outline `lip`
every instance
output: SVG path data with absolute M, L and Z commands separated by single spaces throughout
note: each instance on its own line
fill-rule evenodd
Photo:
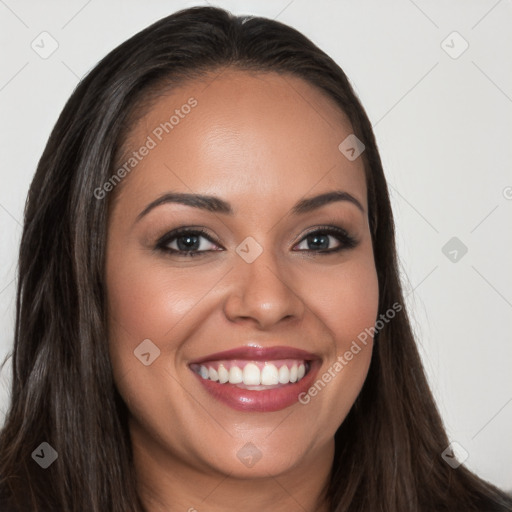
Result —
M 301 359 L 309 362 L 310 368 L 307 374 L 299 381 L 295 383 L 290 383 L 278 388 L 266 390 L 248 390 L 239 388 L 235 385 L 227 383 L 222 384 L 202 378 L 199 374 L 191 370 L 207 392 L 217 400 L 235 410 L 247 412 L 273 412 L 281 410 L 296 404 L 301 393 L 307 392 L 314 381 L 321 365 L 321 359 L 316 355 L 306 351 L 290 347 L 242 347 L 209 355 L 190 362 L 190 364 L 200 364 L 204 362 L 211 362 L 219 360 L 240 359 L 251 361 L 267 361 L 283 359 Z
M 191 361 L 190 364 L 200 364 L 204 362 L 208 362 L 222 360 L 237 359 L 257 361 L 264 361 L 284 359 L 302 359 L 310 361 L 319 359 L 318 355 L 296 348 L 283 346 L 267 347 L 257 347 L 245 346 L 225 351 L 219 352 Z

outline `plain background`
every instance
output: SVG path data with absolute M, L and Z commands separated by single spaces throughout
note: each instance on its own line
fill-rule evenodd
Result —
M 291 0 L 259 1 L 212 1 L 236 14 L 252 14 L 273 18 L 297 28 L 333 57 L 346 72 L 372 121 L 390 186 L 397 227 L 400 258 L 407 302 L 427 372 L 451 440 L 458 442 L 469 455 L 466 464 L 478 474 L 505 489 L 512 489 L 512 333 L 512 141 L 512 3 L 508 0 L 467 0 L 321 1 Z M 25 198 L 39 158 L 58 115 L 79 80 L 110 50 L 149 24 L 181 8 L 207 3 L 171 1 L 44 1 L 0 0 L 0 185 L 0 359 L 12 350 L 17 257 Z M 30 45 L 45 30 L 59 43 L 56 51 L 44 60 Z M 0 375 L 0 425 L 9 400 L 10 361 Z

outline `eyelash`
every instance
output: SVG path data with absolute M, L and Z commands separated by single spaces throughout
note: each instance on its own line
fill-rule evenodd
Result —
M 219 246 L 220 245 L 204 230 L 200 228 L 190 228 L 183 227 L 174 230 L 166 234 L 157 241 L 156 249 L 165 253 L 176 255 L 183 257 L 196 257 L 216 250 L 196 251 L 186 251 L 167 248 L 170 243 L 183 236 L 187 235 L 200 236 L 205 238 L 212 243 Z M 295 245 L 299 245 L 309 237 L 316 234 L 329 235 L 333 236 L 338 239 L 340 246 L 333 249 L 321 250 L 310 249 L 294 251 L 299 252 L 315 253 L 321 255 L 331 254 L 356 247 L 358 243 L 356 239 L 350 235 L 345 229 L 333 226 L 321 226 L 305 234 L 303 238 Z

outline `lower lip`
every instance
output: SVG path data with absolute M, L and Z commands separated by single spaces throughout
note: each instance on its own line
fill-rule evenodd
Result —
M 242 389 L 229 383 L 221 384 L 217 382 L 205 379 L 195 372 L 193 372 L 207 391 L 216 399 L 236 410 L 248 412 L 272 412 L 284 409 L 298 402 L 299 395 L 306 392 L 311 387 L 320 366 L 320 361 L 310 361 L 310 370 L 299 382 L 285 385 L 279 388 L 258 391 Z

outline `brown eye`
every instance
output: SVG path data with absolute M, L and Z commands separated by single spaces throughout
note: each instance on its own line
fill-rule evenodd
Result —
M 208 252 L 220 250 L 218 246 L 205 231 L 196 229 L 180 228 L 180 229 L 169 232 L 157 242 L 157 249 L 180 256 L 197 256 Z

